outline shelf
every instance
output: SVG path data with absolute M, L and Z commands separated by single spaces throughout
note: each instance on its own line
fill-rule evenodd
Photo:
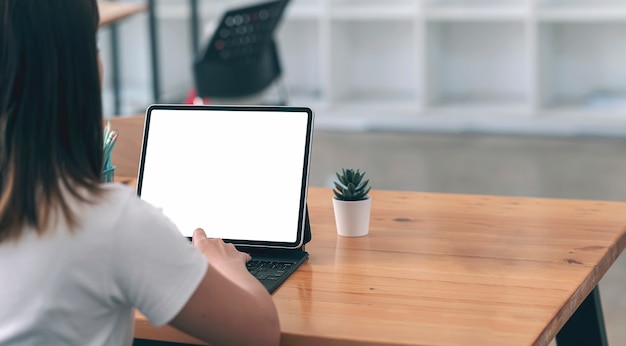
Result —
M 405 94 L 374 92 L 362 92 L 360 93 L 353 93 L 344 97 L 339 101 L 333 102 L 331 109 L 336 112 L 343 112 L 348 111 L 360 114 L 375 114 L 381 116 L 385 116 L 385 114 L 392 114 L 400 112 L 411 112 L 416 115 L 421 109 L 421 105 L 417 101 L 415 95 L 409 93 Z
M 528 117 L 530 113 L 530 106 L 525 100 L 513 99 L 508 99 L 505 97 L 483 96 L 485 97 L 476 96 L 463 99 L 442 101 L 427 107 L 426 112 L 434 113 L 440 116 L 447 115 L 456 115 L 477 116 L 477 117 L 496 114 L 502 117 L 508 117 L 512 116 L 519 117 Z
M 321 24 L 315 21 L 301 21 L 303 20 L 291 21 L 288 20 L 283 22 L 278 29 L 276 39 L 283 72 L 283 77 L 287 86 L 289 94 L 312 95 L 316 98 L 322 98 L 324 93 L 323 87 L 323 67 L 321 63 L 322 59 L 323 49 L 321 43 L 320 26 Z
M 301 90 L 293 89 L 289 91 L 288 100 L 289 105 L 309 107 L 315 111 L 319 111 L 323 110 L 327 108 L 327 103 L 319 96 L 319 91 L 311 90 Z
M 565 122 L 574 124 L 584 122 L 588 122 L 595 125 L 602 125 L 602 123 L 611 123 L 620 124 L 621 128 L 618 131 L 622 132 L 622 138 L 624 125 L 626 122 L 626 108 L 600 109 L 592 109 L 581 107 L 581 103 L 572 103 L 546 108 L 541 110 L 541 118 L 548 118 L 559 117 Z
M 330 118 L 339 114 L 351 120 L 362 118 L 369 124 L 381 124 L 393 119 L 394 127 L 409 119 L 415 123 L 470 124 L 497 122 L 499 127 L 507 121 L 533 128 L 532 121 L 549 124 L 549 128 L 581 128 L 568 120 L 587 125 L 597 119 L 605 119 L 603 127 L 612 122 L 626 124 L 626 0 L 291 0 L 276 36 L 290 104 L 308 106 Z M 162 19 L 160 35 L 164 80 L 170 94 L 184 90 L 190 85 L 189 40 L 183 37 L 189 29 L 187 2 L 178 0 L 159 0 L 158 18 Z M 205 26 L 224 11 L 256 0 L 215 0 L 200 2 L 201 25 Z M 125 64 L 124 70 L 139 72 L 123 74 L 124 84 L 147 86 L 150 82 L 136 78 L 143 66 Z M 122 34 L 123 49 L 134 56 L 141 56 L 135 50 L 145 42 L 145 35 L 133 40 Z M 137 28 L 133 21 L 124 27 Z
M 285 10 L 285 16 L 286 20 L 319 20 L 325 13 L 325 8 L 323 0 L 292 0 Z
M 328 78 L 329 98 L 331 102 L 341 103 L 358 95 L 410 95 L 405 97 L 417 103 L 421 77 L 419 69 L 420 63 L 420 55 L 417 49 L 418 38 L 418 30 L 412 21 L 403 21 L 340 22 L 331 22 L 330 28 L 332 32 L 327 53 L 330 68 Z
M 552 112 L 586 114 L 619 114 L 626 115 L 626 90 L 611 92 L 593 92 L 581 98 L 565 98 L 555 99 L 545 105 L 542 109 L 548 112 Z
M 436 9 L 430 10 L 425 13 L 426 19 L 430 21 L 512 21 L 510 20 L 519 21 L 528 17 L 527 11 L 523 10 L 503 8 L 499 9 L 471 9 L 460 7 L 458 8 L 454 8 Z
M 524 103 L 529 101 L 530 73 L 526 43 L 524 25 L 516 23 L 455 23 L 428 23 L 427 47 L 428 95 L 428 107 L 453 104 L 481 104 Z
M 426 19 L 429 20 L 463 21 L 470 20 L 476 21 L 483 20 L 496 20 L 500 21 L 513 20 L 521 20 L 529 16 L 530 8 L 525 1 L 512 0 L 472 1 L 453 0 L 449 1 L 436 0 L 426 1 L 426 6 L 424 10 Z
M 366 20 L 389 19 L 414 19 L 418 12 L 418 6 L 416 0 L 387 0 L 383 1 L 377 0 L 333 0 L 329 2 L 328 8 L 329 18 L 337 20 Z
M 478 8 L 520 8 L 529 6 L 530 4 L 528 0 L 423 0 L 425 8 L 436 8 L 455 7 Z
M 626 6 L 620 6 L 622 7 L 610 8 L 597 8 L 599 7 L 587 8 L 583 7 L 563 9 L 542 9 L 538 10 L 537 17 L 539 21 L 546 22 L 584 22 L 589 21 L 593 22 L 626 20 Z
M 590 21 L 605 21 L 626 20 L 626 5 L 623 1 L 613 0 L 570 0 L 566 1 L 560 0 L 540 0 L 537 7 L 537 18 L 541 21 L 552 21 L 556 22 L 569 21 L 579 22 Z
M 544 23 L 539 28 L 539 80 L 541 100 L 541 105 L 547 107 L 554 105 L 580 103 L 572 100 L 584 100 L 589 99 L 591 95 L 601 92 L 606 93 L 612 93 L 626 90 L 626 35 L 626 23 Z
M 607 8 L 624 6 L 624 0 L 537 0 L 537 6 L 539 9 L 546 8 L 567 10 L 569 8 L 578 8 L 583 7 L 592 8 L 596 7 Z

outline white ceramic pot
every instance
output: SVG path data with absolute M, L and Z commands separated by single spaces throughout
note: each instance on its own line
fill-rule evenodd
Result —
M 368 194 L 367 199 L 359 201 L 346 201 L 338 200 L 333 197 L 333 206 L 335 217 L 337 231 L 338 235 L 346 237 L 359 237 L 367 235 L 369 231 L 369 227 L 371 206 L 371 196 Z

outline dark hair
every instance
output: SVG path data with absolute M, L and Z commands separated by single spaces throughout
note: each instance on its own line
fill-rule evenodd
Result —
M 60 212 L 71 229 L 78 221 L 64 196 L 64 191 L 86 203 L 90 199 L 80 192 L 85 189 L 95 195 L 101 192 L 99 183 L 102 170 L 102 144 L 103 138 L 101 89 L 98 65 L 97 33 L 99 18 L 96 0 L 0 0 L 0 241 L 19 238 L 26 226 L 34 227 L 41 235 Z

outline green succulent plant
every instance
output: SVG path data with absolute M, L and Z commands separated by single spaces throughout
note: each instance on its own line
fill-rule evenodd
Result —
M 365 172 L 361 173 L 359 169 L 347 169 L 343 168 L 341 173 L 336 173 L 337 180 L 334 182 L 335 188 L 333 191 L 336 199 L 346 201 L 358 201 L 367 199 L 367 195 L 371 188 L 368 186 L 369 180 L 363 180 Z

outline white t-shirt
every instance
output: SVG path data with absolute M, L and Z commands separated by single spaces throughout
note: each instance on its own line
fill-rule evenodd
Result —
M 40 237 L 29 230 L 16 242 L 7 241 L 0 244 L 0 345 L 131 345 L 133 336 L 133 308 L 137 308 L 156 326 L 166 324 L 177 315 L 196 289 L 206 272 L 208 264 L 203 255 L 192 246 L 160 211 L 138 198 L 133 190 L 120 184 L 106 184 L 107 194 L 99 204 L 71 203 L 82 223 L 72 235 L 62 224 L 53 232 Z

